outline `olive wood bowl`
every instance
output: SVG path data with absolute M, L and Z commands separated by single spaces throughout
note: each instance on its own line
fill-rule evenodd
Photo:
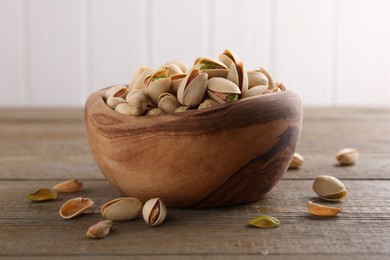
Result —
M 103 98 L 106 88 L 93 93 L 88 99 L 85 108 L 85 120 L 88 140 L 94 159 L 107 180 L 123 194 L 137 198 L 144 202 L 152 197 L 160 197 L 168 207 L 186 207 L 197 208 L 248 203 L 259 199 L 274 187 L 286 171 L 291 161 L 301 129 L 302 121 L 302 108 L 300 98 L 290 91 L 286 91 L 252 97 L 202 110 L 192 110 L 176 114 L 156 116 L 132 116 L 119 114 L 106 105 Z

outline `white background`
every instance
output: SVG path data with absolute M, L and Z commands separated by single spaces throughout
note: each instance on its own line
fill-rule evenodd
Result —
M 88 95 L 99 88 L 120 83 L 127 83 L 135 69 L 141 65 L 158 66 L 171 59 L 181 59 L 190 64 L 199 56 L 216 56 L 226 48 L 233 50 L 244 61 L 247 68 L 252 69 L 263 66 L 270 70 L 278 81 L 284 82 L 287 88 L 301 95 L 304 106 L 390 106 L 390 1 L 382 0 L 139 0 L 0 0 L 0 106 L 83 106 Z

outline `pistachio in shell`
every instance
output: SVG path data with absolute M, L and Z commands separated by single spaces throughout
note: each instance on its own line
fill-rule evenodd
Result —
M 237 63 L 238 64 L 232 62 L 230 66 L 230 67 L 229 71 L 227 75 L 227 79 L 231 81 L 236 84 L 239 88 L 242 94 L 244 94 L 248 89 L 248 80 L 247 73 L 244 66 L 242 62 L 241 61 Z
M 58 195 L 57 193 L 52 191 L 49 189 L 40 189 L 35 192 L 31 194 L 27 195 L 27 198 L 33 201 L 38 202 L 48 201 L 57 199 Z
M 81 180 L 75 179 L 71 179 L 57 184 L 52 188 L 58 192 L 70 193 L 80 191 L 83 186 L 83 181 Z
M 280 226 L 280 221 L 274 217 L 266 215 L 262 215 L 257 217 L 256 217 L 248 221 L 248 225 L 254 226 L 254 227 L 266 229 L 269 228 L 276 228 Z
M 228 49 L 225 49 L 224 52 L 219 55 L 219 61 L 220 61 L 225 64 L 227 68 L 231 68 L 230 67 L 232 63 L 237 64 L 240 60 L 235 53 Z
M 297 169 L 303 165 L 304 163 L 304 159 L 302 155 L 298 153 L 294 153 L 292 160 L 290 164 L 289 169 Z
M 168 74 L 168 76 L 174 75 L 177 74 L 182 74 L 183 72 L 178 65 L 177 65 L 173 63 L 169 63 L 169 64 L 162 65 L 160 68 L 160 69 L 164 69 L 167 70 Z
M 308 209 L 309 213 L 315 216 L 328 217 L 332 217 L 336 216 L 341 212 L 341 208 L 322 205 L 308 201 L 307 204 Z
M 189 68 L 188 64 L 183 61 L 179 60 L 172 60 L 170 61 L 169 61 L 162 66 L 164 66 L 170 64 L 174 64 L 178 66 L 182 72 L 183 73 L 187 73 L 187 72 Z
M 90 198 L 78 197 L 79 198 L 74 198 L 67 201 L 62 205 L 59 211 L 60 216 L 65 219 L 69 219 L 77 216 L 82 214 L 88 209 L 94 205 L 94 201 Z
M 242 94 L 242 98 L 246 98 L 248 97 L 260 95 L 265 94 L 268 89 L 268 86 L 264 85 L 259 85 L 248 89 L 245 93 Z
M 151 68 L 148 67 L 148 68 L 141 73 L 132 85 L 131 88 L 131 90 L 144 90 L 146 86 L 147 80 L 155 71 Z
M 162 109 L 158 108 L 153 108 L 147 112 L 146 115 L 149 116 L 157 116 L 166 114 Z
M 171 79 L 169 78 L 168 71 L 164 69 L 160 69 L 146 79 L 146 83 L 145 92 L 149 98 L 153 101 L 154 105 L 158 103 L 158 98 L 161 94 L 166 92 L 170 89 L 171 83 Z
M 113 225 L 113 222 L 110 220 L 103 220 L 105 221 L 100 221 L 97 223 L 93 225 L 87 230 L 86 235 L 88 238 L 95 239 L 100 239 L 105 237 L 108 236 Z
M 127 94 L 129 91 L 128 87 L 124 85 L 116 85 L 111 87 L 105 92 L 104 96 L 104 100 L 106 100 L 110 97 L 119 97 L 124 98 Z
M 268 89 L 268 79 L 265 74 L 258 70 L 247 71 L 248 83 L 248 89 L 249 89 L 256 86 L 263 85 L 267 86 Z
M 160 225 L 165 219 L 167 214 L 167 211 L 165 203 L 159 198 L 154 198 L 149 200 L 144 204 L 144 205 L 142 209 L 142 214 L 145 221 L 148 225 L 153 227 L 154 226 Z
M 110 108 L 115 109 L 117 105 L 121 104 L 122 103 L 126 103 L 126 100 L 123 98 L 119 97 L 115 97 L 111 96 L 112 97 L 108 97 L 108 100 L 107 98 L 106 103 Z
M 357 149 L 351 148 L 343 148 L 337 153 L 336 158 L 340 165 L 344 166 L 351 165 L 355 164 L 359 157 L 359 153 Z
M 140 213 L 142 209 L 142 202 L 136 198 L 128 197 L 121 197 L 123 198 L 118 198 L 107 202 L 101 207 L 100 211 L 103 217 L 109 219 L 113 221 L 122 221 L 131 220 L 137 217 Z
M 325 200 L 332 201 L 341 201 L 345 199 L 347 195 L 347 191 L 343 183 L 338 179 L 332 176 L 326 175 L 319 175 L 321 176 L 317 176 L 313 183 L 313 191 L 320 197 Z
M 198 69 L 202 72 L 208 74 L 208 78 L 217 77 L 222 77 L 226 78 L 229 70 L 227 66 L 223 63 L 217 60 L 210 58 L 205 58 L 201 57 L 201 58 L 196 59 L 194 66 L 194 67 Z
M 169 93 L 163 93 L 159 96 L 158 101 L 158 108 L 159 108 L 165 112 L 165 113 L 170 114 L 174 113 L 177 108 L 181 105 L 175 96 Z
M 231 81 L 221 77 L 216 77 L 208 80 L 207 87 L 207 92 L 209 97 L 221 104 L 225 103 L 230 102 L 236 101 L 241 93 L 241 92 L 237 85 L 232 82 Z
M 204 73 L 197 69 L 191 69 L 186 76 L 182 81 L 177 92 L 177 98 L 180 104 L 187 106 L 194 106 L 200 104 L 204 96 L 206 91 L 208 75 Z
M 172 92 L 176 95 L 181 83 L 186 76 L 188 74 L 184 74 L 184 73 L 182 74 L 178 74 L 172 75 L 170 76 L 171 82 L 171 86 L 170 88 Z
M 138 78 L 146 71 L 152 71 L 152 68 L 147 66 L 141 66 L 137 68 L 137 69 L 132 76 L 129 83 L 129 90 L 133 89 L 133 87 Z
M 268 89 L 272 90 L 276 89 L 276 84 L 272 76 L 264 67 L 260 67 L 259 71 L 261 72 L 267 77 L 268 81 Z
M 145 113 L 152 108 L 152 103 L 142 90 L 131 90 L 133 91 L 129 92 L 126 98 L 127 103 L 122 103 L 116 106 L 115 109 L 118 113 L 125 115 L 132 115 L 136 116 L 141 115 Z

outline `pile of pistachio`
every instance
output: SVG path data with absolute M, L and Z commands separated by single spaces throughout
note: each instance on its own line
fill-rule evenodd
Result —
M 133 75 L 130 81 L 129 85 L 117 85 L 110 88 L 105 92 L 104 99 L 107 105 L 119 113 L 126 115 L 156 115 L 169 114 L 181 112 L 191 109 L 201 109 L 235 101 L 239 99 L 253 96 L 276 92 L 285 90 L 284 84 L 275 82 L 269 71 L 261 67 L 259 70 L 246 71 L 242 61 L 231 50 L 226 50 L 219 56 L 219 60 L 201 57 L 196 59 L 191 69 L 185 62 L 175 60 L 166 63 L 156 70 L 150 67 L 144 66 L 139 67 Z

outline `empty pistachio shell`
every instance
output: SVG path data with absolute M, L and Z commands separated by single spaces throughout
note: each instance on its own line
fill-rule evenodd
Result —
M 267 77 L 268 81 L 268 89 L 273 90 L 276 88 L 276 85 L 272 76 L 265 68 L 261 67 L 260 69 L 260 73 L 261 72 Z
M 110 87 L 106 92 L 104 95 L 104 100 L 106 100 L 110 97 L 112 96 L 115 97 L 120 97 L 124 98 L 127 94 L 129 90 L 127 86 L 123 85 L 115 85 L 117 86 Z
M 337 153 L 336 158 L 339 161 L 340 165 L 351 165 L 355 163 L 359 157 L 359 153 L 356 149 L 350 148 L 344 148 Z
M 101 208 L 101 212 L 102 216 L 108 219 L 115 221 L 122 221 L 131 220 L 135 218 L 140 214 L 142 207 L 142 202 L 136 198 L 128 197 L 124 197 L 122 198 L 118 198 L 110 201 L 104 204 Z
M 156 226 L 160 224 L 165 220 L 167 213 L 166 205 L 164 203 L 160 198 L 155 198 L 148 200 L 143 207 L 142 210 L 143 217 L 146 223 L 150 226 Z
M 321 176 L 317 176 L 313 183 L 313 190 L 317 195 L 326 200 L 333 201 L 339 201 L 344 200 L 347 195 L 347 192 L 345 187 L 343 183 L 335 177 L 326 175 L 319 175 Z
M 280 226 L 280 221 L 274 217 L 265 215 L 263 215 L 254 218 L 247 223 L 250 225 L 259 228 L 276 228 Z
M 294 153 L 293 158 L 290 164 L 289 169 L 296 169 L 302 166 L 304 162 L 304 159 L 302 155 L 298 153 Z
M 109 234 L 113 224 L 114 223 L 110 220 L 103 220 L 105 221 L 101 221 L 91 226 L 86 233 L 86 236 L 89 238 L 94 239 L 98 239 L 106 237 Z
M 80 190 L 83 186 L 83 182 L 82 180 L 72 179 L 73 180 L 68 180 L 57 184 L 52 188 L 58 192 L 63 192 L 67 193 L 67 192 L 71 193 L 72 192 L 76 192 Z
M 163 93 L 167 92 L 170 88 L 171 84 L 171 80 L 168 76 L 168 71 L 164 69 L 160 69 L 150 76 L 147 80 L 146 86 L 145 88 L 145 92 L 152 101 L 156 104 L 158 103 L 158 97 Z
M 87 209 L 93 206 L 94 202 L 93 200 L 89 198 L 77 197 L 79 198 L 74 198 L 69 200 L 63 204 L 59 211 L 59 213 L 62 218 L 69 219 L 84 213 Z
M 326 206 L 314 203 L 308 200 L 307 205 L 309 213 L 315 216 L 336 216 L 341 212 L 341 208 Z
M 57 199 L 58 195 L 54 192 L 48 189 L 39 189 L 34 193 L 27 195 L 27 198 L 33 201 L 40 202 Z
M 137 69 L 132 76 L 129 83 L 129 89 L 131 90 L 135 82 L 140 76 L 140 75 L 146 71 L 148 71 L 152 70 L 152 68 L 147 66 L 142 66 L 138 68 Z

